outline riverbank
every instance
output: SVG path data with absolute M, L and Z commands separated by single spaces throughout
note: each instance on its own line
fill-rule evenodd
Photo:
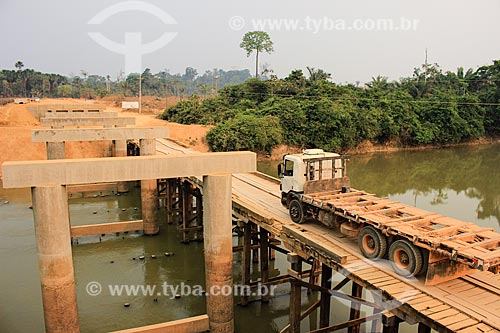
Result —
M 378 153 L 386 153 L 406 151 L 418 151 L 450 148 L 457 147 L 462 147 L 493 144 L 496 143 L 500 143 L 500 137 L 492 137 L 488 138 L 484 137 L 476 140 L 465 142 L 452 144 L 436 145 L 404 146 L 402 146 L 395 142 L 389 142 L 386 144 L 373 143 L 369 141 L 365 141 L 361 143 L 355 148 L 341 152 L 342 154 L 353 155 L 358 155 Z M 265 153 L 258 153 L 258 161 L 277 161 L 282 159 L 283 155 L 300 153 L 303 148 L 294 146 L 282 145 L 278 145 L 273 150 L 271 154 Z

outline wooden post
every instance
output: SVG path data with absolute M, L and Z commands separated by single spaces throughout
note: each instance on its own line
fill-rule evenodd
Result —
M 252 224 L 252 244 L 254 245 L 258 245 L 259 241 L 257 240 L 258 234 L 258 228 L 256 224 Z M 258 263 L 259 261 L 259 250 L 256 246 L 252 251 L 253 264 L 254 263 Z
M 320 328 L 329 327 L 330 311 L 331 297 L 331 293 L 327 292 L 321 292 L 320 305 Z M 321 285 L 324 288 L 331 289 L 332 268 L 322 264 Z
M 360 317 L 360 305 L 359 303 L 351 302 L 350 319 L 348 320 L 352 320 L 359 319 Z M 353 281 L 352 284 L 352 296 L 355 297 L 361 298 L 362 296 L 362 286 L 361 286 Z M 348 328 L 348 333 L 359 333 L 360 331 L 360 325 L 356 325 Z
M 300 333 L 301 302 L 301 285 L 292 277 L 290 281 L 291 282 L 290 301 L 290 311 L 289 316 L 290 326 L 289 333 Z M 291 263 L 291 267 L 292 273 L 296 272 L 296 273 L 300 274 L 302 270 L 302 261 L 299 255 L 295 253 L 289 253 L 287 256 L 287 260 Z
M 269 248 L 269 260 L 273 261 L 274 259 L 275 261 L 275 252 L 277 251 L 273 250 L 275 249 Z M 272 241 L 275 239 L 275 235 L 273 234 L 269 234 L 269 240 Z
M 309 278 L 309 283 L 313 285 L 318 285 L 319 279 L 318 275 L 318 271 L 321 265 L 319 261 L 315 259 L 313 259 L 313 262 L 311 266 L 311 272 Z M 310 287 L 307 291 L 307 293 L 308 295 L 312 294 L 313 291 Z
M 269 258 L 268 260 L 269 248 L 268 231 L 261 227 L 260 228 L 260 254 L 261 258 L 260 263 L 260 269 L 261 283 L 266 283 L 269 279 Z M 261 301 L 265 302 L 269 302 L 269 290 L 268 286 L 265 286 L 264 290 L 267 289 L 267 291 L 261 295 Z
M 431 328 L 424 324 L 425 323 L 420 322 L 418 325 L 418 333 L 429 333 L 431 332 Z
M 167 182 L 166 207 L 167 205 L 167 223 L 172 225 L 173 221 L 174 213 L 173 213 L 175 197 L 176 189 L 175 185 L 176 181 L 175 179 L 168 179 Z
M 393 321 L 388 325 L 385 325 L 384 323 L 383 329 L 383 333 L 398 333 L 399 329 L 399 324 L 401 320 L 397 317 L 395 317 Z
M 181 229 L 182 227 L 183 238 L 182 243 L 189 243 L 189 232 L 187 229 L 189 225 L 189 221 L 191 217 L 192 207 L 192 200 L 190 200 L 191 197 L 189 191 L 190 184 L 185 180 L 182 184 L 182 224 Z
M 252 233 L 251 221 L 244 224 L 243 246 L 242 259 L 242 286 L 245 288 L 250 285 L 251 263 L 251 231 Z M 249 295 L 245 294 L 246 295 L 242 295 L 241 304 L 244 306 L 248 305 Z
M 196 225 L 201 227 L 202 225 L 203 227 L 203 198 L 199 190 L 200 189 L 196 190 L 196 197 L 195 195 L 196 201 L 196 219 L 197 217 Z M 203 230 L 198 230 L 197 235 L 197 239 L 199 240 L 203 239 Z

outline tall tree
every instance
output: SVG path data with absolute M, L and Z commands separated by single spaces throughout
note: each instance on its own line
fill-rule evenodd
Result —
M 247 32 L 244 36 L 242 41 L 239 46 L 247 52 L 247 57 L 249 57 L 254 50 L 256 53 L 256 78 L 258 78 L 258 72 L 259 54 L 263 52 L 271 53 L 274 49 L 273 48 L 273 43 L 270 37 L 266 32 L 262 31 L 255 31 L 251 32 Z
M 23 67 L 24 67 L 24 63 L 22 61 L 18 61 L 15 63 L 15 67 L 19 70 L 17 71 L 22 71 Z

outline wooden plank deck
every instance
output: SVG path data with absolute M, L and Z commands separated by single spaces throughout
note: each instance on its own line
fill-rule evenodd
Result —
M 386 304 L 393 304 L 392 312 L 410 321 L 423 323 L 439 332 L 500 332 L 500 311 L 496 309 L 500 304 L 500 276 L 485 272 L 477 271 L 463 278 L 451 281 L 432 287 L 425 286 L 422 280 L 408 280 L 395 274 L 390 267 L 378 264 L 362 257 L 355 241 L 332 231 L 318 223 L 295 224 L 290 221 L 287 210 L 280 203 L 279 183 L 250 174 L 233 175 L 233 206 L 237 206 L 239 212 L 252 216 L 251 220 L 282 239 L 287 247 L 300 254 L 314 257 L 372 292 L 381 293 Z M 435 218 L 441 215 L 416 209 L 411 211 L 416 214 L 413 221 L 411 216 L 401 217 L 403 223 Z M 334 193 L 327 194 L 333 198 Z M 327 253 L 337 254 L 331 256 Z

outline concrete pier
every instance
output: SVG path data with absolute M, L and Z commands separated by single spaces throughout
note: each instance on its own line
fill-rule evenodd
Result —
M 63 142 L 47 142 L 46 144 L 47 158 L 48 160 L 61 159 L 65 159 L 65 143 Z
M 231 230 L 232 222 L 231 175 L 220 175 L 204 176 L 203 184 L 204 216 L 203 214 L 204 230 L 205 270 L 207 294 L 207 312 L 209 319 L 210 331 L 214 333 L 228 333 L 234 331 L 233 304 L 232 253 L 232 234 Z M 211 291 L 215 292 L 219 291 L 220 295 L 210 295 Z
M 114 143 L 114 157 L 126 157 L 127 155 L 127 140 L 115 140 Z M 117 185 L 117 192 L 121 193 L 128 192 L 128 186 L 127 182 L 118 182 Z
M 33 212 L 40 274 L 46 333 L 74 333 L 79 332 L 79 324 L 76 299 L 75 281 L 72 257 L 70 229 L 66 186 L 60 186 L 32 187 Z
M 146 180 L 141 180 L 141 195 L 142 213 L 144 224 L 144 235 L 155 235 L 159 233 L 159 220 L 157 216 L 158 210 L 157 183 L 157 179 L 150 179 Z M 156 154 L 156 139 L 140 139 L 140 150 L 141 156 L 150 156 Z

